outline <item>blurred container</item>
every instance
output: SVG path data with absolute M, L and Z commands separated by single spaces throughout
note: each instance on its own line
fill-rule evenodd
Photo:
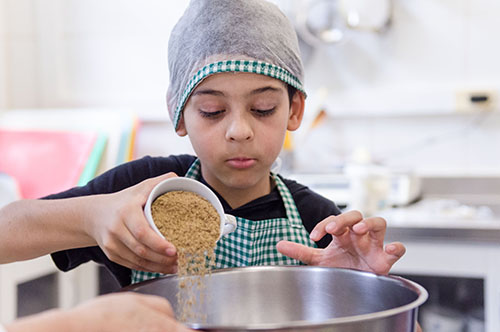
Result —
M 390 191 L 390 176 L 388 170 L 379 166 L 367 164 L 357 164 L 348 164 L 345 168 L 345 173 L 349 180 L 349 189 L 350 200 L 348 206 L 348 210 L 358 210 L 367 215 L 373 215 L 378 211 L 388 207 L 388 199 Z
M 486 331 L 485 327 L 484 310 L 481 306 L 481 308 L 474 309 L 472 310 L 467 314 L 466 329 L 467 332 L 484 332 Z
M 20 193 L 18 185 L 15 179 L 6 173 L 0 172 L 0 208 L 7 204 L 16 200 L 20 199 Z
M 452 309 L 433 305 L 423 308 L 422 309 L 422 314 L 421 319 L 422 327 L 423 331 L 428 332 L 463 332 L 465 328 L 465 321 L 463 315 L 459 312 Z

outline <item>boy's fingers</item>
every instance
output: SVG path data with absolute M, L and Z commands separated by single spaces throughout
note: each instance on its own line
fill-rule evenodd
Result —
M 306 264 L 311 264 L 312 262 L 315 251 L 315 249 L 296 243 L 288 241 L 283 240 L 278 242 L 276 247 L 278 251 L 282 254 L 291 258 L 296 259 Z
M 326 226 L 325 230 L 330 234 L 336 236 L 340 236 L 345 233 L 348 229 L 363 219 L 362 213 L 356 210 L 352 210 L 333 217 L 330 223 Z
M 143 182 L 143 183 L 147 183 L 147 186 L 151 189 L 148 191 L 150 191 L 159 183 L 167 179 L 175 177 L 179 177 L 178 176 L 176 173 L 172 172 L 169 172 L 155 177 L 154 178 L 150 178 L 144 181 Z
M 163 256 L 175 256 L 176 252 L 175 246 L 155 232 L 149 224 L 142 211 L 138 212 L 134 211 L 134 214 L 128 217 L 125 222 L 126 227 L 135 241 L 131 244 L 126 244 L 130 249 L 140 256 L 144 255 L 139 251 L 136 250 L 140 248 L 136 242 L 146 247 L 151 251 Z M 157 260 L 156 258 L 151 260 Z
M 128 230 L 121 232 L 120 238 L 115 237 L 112 241 L 105 246 L 109 258 L 113 261 L 119 264 L 124 265 L 130 268 L 140 270 L 152 272 L 173 273 L 176 271 L 176 256 L 168 257 L 165 255 L 161 255 L 149 249 L 142 244 L 138 242 Z
M 156 273 L 170 274 L 177 272 L 177 266 L 175 260 L 175 258 L 171 258 L 172 262 L 168 263 L 161 264 L 149 261 L 138 256 L 134 254 L 124 246 L 120 251 L 120 256 L 115 256 L 109 257 L 112 261 L 116 263 L 127 267 L 131 269 L 149 272 Z
M 386 254 L 388 254 L 390 258 L 389 259 L 391 265 L 395 263 L 398 260 L 405 254 L 406 250 L 405 246 L 400 242 L 392 242 L 394 243 L 390 243 L 385 246 L 385 250 Z
M 326 229 L 325 229 L 328 224 L 332 222 L 335 216 L 330 216 L 324 219 L 316 225 L 310 234 L 310 239 L 314 241 L 318 241 L 322 238 L 327 234 Z
M 140 270 L 142 268 L 136 263 L 138 260 L 134 254 L 124 245 L 117 241 L 112 248 L 108 247 L 103 247 L 107 257 L 112 261 L 117 264 L 125 266 L 132 269 Z
M 387 224 L 385 219 L 378 217 L 371 217 L 363 220 L 359 223 L 354 225 L 352 228 L 356 234 L 361 235 L 369 233 L 372 238 L 383 241 L 384 239 L 387 227 Z
M 146 202 L 149 195 L 155 186 L 161 182 L 169 178 L 178 177 L 176 173 L 170 172 L 156 177 L 147 179 L 137 184 L 132 187 L 124 189 L 139 196 L 142 201 L 143 207 Z
M 131 237 L 133 239 L 126 242 L 124 246 L 124 251 L 119 252 L 127 257 L 126 258 L 138 267 L 137 269 L 150 272 L 173 273 L 177 271 L 175 267 L 177 259 L 177 255 L 169 256 L 161 255 L 149 249 Z

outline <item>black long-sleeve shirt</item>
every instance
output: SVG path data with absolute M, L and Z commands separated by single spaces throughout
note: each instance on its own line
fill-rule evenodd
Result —
M 134 185 L 146 179 L 154 177 L 170 172 L 174 172 L 181 177 L 185 174 L 196 157 L 191 155 L 179 155 L 166 157 L 147 157 L 117 166 L 97 177 L 86 185 L 81 187 L 76 187 L 63 192 L 45 197 L 45 199 L 56 199 L 116 192 Z M 336 215 L 341 212 L 334 203 L 293 180 L 283 179 L 295 202 L 305 228 L 310 233 L 318 222 L 331 215 Z M 71 249 L 53 253 L 52 258 L 58 268 L 63 271 L 67 271 L 91 260 L 106 266 L 122 286 L 130 285 L 131 279 L 131 270 L 109 260 L 99 246 Z M 221 202 L 226 213 L 252 220 L 257 220 L 286 217 L 286 211 L 278 191 L 275 187 L 269 194 L 256 199 L 244 205 L 234 209 L 214 190 Z M 323 248 L 331 241 L 331 237 L 327 235 L 317 243 L 318 247 Z M 203 183 L 210 187 L 202 178 Z

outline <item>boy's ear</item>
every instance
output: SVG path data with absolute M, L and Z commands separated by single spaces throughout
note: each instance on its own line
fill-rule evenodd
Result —
M 292 96 L 292 101 L 290 106 L 290 110 L 287 128 L 287 130 L 292 131 L 298 129 L 301 123 L 303 117 L 305 106 L 305 99 L 304 95 L 300 92 L 296 91 L 293 97 Z
M 183 115 L 182 114 L 179 120 L 178 127 L 177 126 L 176 132 L 178 135 L 182 137 L 187 135 L 187 131 L 185 125 L 183 117 Z

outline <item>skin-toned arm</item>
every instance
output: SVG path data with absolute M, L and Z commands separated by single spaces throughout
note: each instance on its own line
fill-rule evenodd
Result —
M 6 263 L 33 258 L 64 249 L 97 245 L 96 241 L 85 231 L 84 224 L 89 207 L 93 203 L 91 197 L 57 200 L 48 200 L 44 201 L 34 200 L 22 200 L 11 203 L 0 210 L 0 226 L 2 230 L 0 234 L 0 263 Z
M 176 176 L 173 172 L 164 175 L 146 180 L 134 186 L 113 194 L 97 195 L 55 200 L 22 200 L 9 204 L 0 210 L 0 263 L 6 263 L 33 258 L 65 249 L 99 245 L 110 260 L 133 269 L 166 273 L 176 273 L 176 253 L 173 245 L 156 234 L 149 226 L 142 211 L 149 194 L 155 185 L 165 179 Z
M 73 332 L 106 331 L 132 332 L 141 331 L 162 332 L 191 331 L 173 318 L 173 313 L 170 305 L 166 299 L 156 296 L 131 293 L 119 293 L 98 297 L 70 310 L 52 310 L 39 314 L 20 319 L 6 326 L 7 332 L 47 332 L 60 331 Z

